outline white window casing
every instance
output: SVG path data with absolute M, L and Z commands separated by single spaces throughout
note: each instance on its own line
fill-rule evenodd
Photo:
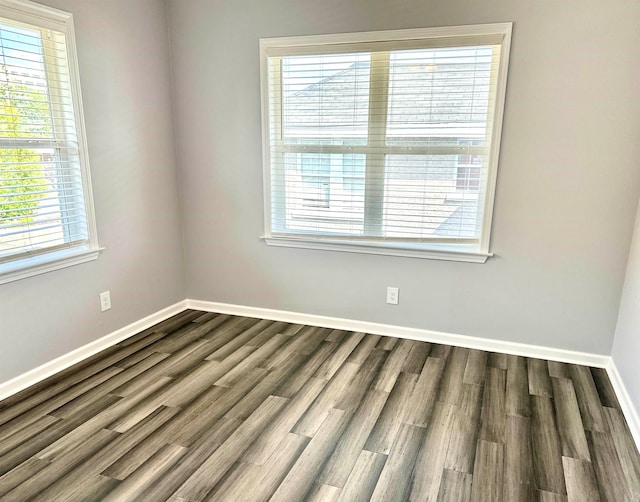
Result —
M 261 60 L 265 220 L 264 240 L 271 245 L 476 262 L 484 262 L 491 254 L 489 246 L 502 123 L 511 32 L 511 23 L 264 39 L 260 40 Z
M 72 15 L 62 11 L 24 0 L 0 0 L 0 284 L 96 259 L 100 250 L 96 230 Z

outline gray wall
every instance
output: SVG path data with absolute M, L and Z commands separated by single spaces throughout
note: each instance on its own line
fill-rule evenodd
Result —
M 613 359 L 636 409 L 640 413 L 640 373 L 637 368 L 640 360 L 640 233 L 640 206 L 639 208 L 635 230 L 628 264 L 612 352 Z
M 168 41 L 165 4 L 160 0 L 44 0 L 46 4 L 72 12 L 75 19 L 82 89 L 100 243 L 107 249 L 96 261 L 0 286 L 0 383 L 185 298 L 184 297 L 178 191 L 172 127 Z M 105 290 L 111 290 L 113 309 L 100 313 L 98 293 Z
M 351 318 L 606 354 L 610 352 L 640 186 L 639 156 L 640 104 L 638 97 L 640 60 L 640 3 L 634 0 L 586 0 L 579 2 L 515 0 L 322 0 L 168 0 L 179 163 L 184 202 L 186 293 L 191 298 Z M 514 21 L 514 31 L 492 245 L 497 256 L 484 265 L 268 247 L 259 238 L 263 223 L 258 38 L 264 37 L 494 22 Z M 385 305 L 385 286 L 400 287 L 400 306 Z

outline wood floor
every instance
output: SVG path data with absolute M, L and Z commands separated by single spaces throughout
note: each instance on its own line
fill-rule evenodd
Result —
M 0 499 L 14 501 L 125 500 L 160 501 L 299 501 L 401 501 L 640 501 L 640 459 L 605 370 L 367 334 L 215 314 L 187 311 L 145 331 L 40 384 L 0 403 Z

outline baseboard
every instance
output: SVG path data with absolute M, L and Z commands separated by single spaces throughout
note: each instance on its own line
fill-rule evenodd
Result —
M 638 450 L 640 450 L 640 417 L 627 391 L 626 387 L 622 378 L 613 359 L 611 357 L 609 363 L 606 368 L 611 382 L 630 430 L 634 438 Z
M 355 331 L 443 344 L 530 357 L 590 366 L 606 368 L 610 360 L 609 356 L 511 342 L 435 331 L 340 318 L 229 304 L 186 299 L 188 308 L 198 310 L 266 319 Z
M 33 369 L 6 382 L 0 384 L 0 400 L 4 399 L 61 371 L 133 335 L 187 309 L 187 302 L 184 300 L 152 314 L 140 320 L 134 322 L 103 337 Z
M 188 299 L 179 302 L 120 329 L 10 380 L 0 384 L 0 401 L 61 371 L 141 331 L 185 310 L 190 309 L 303 324 L 376 334 L 483 350 L 590 366 L 606 368 L 635 441 L 640 450 L 640 418 L 628 394 L 622 379 L 611 357 L 602 355 L 546 347 L 449 333 L 341 318 L 262 308 Z

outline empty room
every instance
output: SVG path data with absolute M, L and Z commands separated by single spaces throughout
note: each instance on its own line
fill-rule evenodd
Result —
M 640 29 L 640 4 L 635 0 L 395 0 L 0 0 L 0 501 L 118 501 L 640 501 Z

